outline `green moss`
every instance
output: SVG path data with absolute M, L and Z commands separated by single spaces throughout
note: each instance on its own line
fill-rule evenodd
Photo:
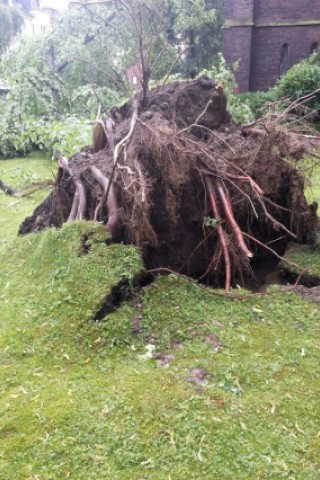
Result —
M 286 261 L 281 261 L 279 265 L 279 270 L 284 276 L 288 276 L 294 278 L 301 276 L 301 282 L 308 286 L 315 286 L 320 284 L 320 246 L 315 247 L 308 245 L 301 245 L 292 243 L 286 251 L 285 256 Z
M 136 301 L 123 304 L 117 311 L 98 323 L 91 320 L 112 286 L 124 278 L 131 279 L 141 268 L 140 256 L 134 248 L 121 245 L 106 246 L 105 231 L 101 225 L 76 222 L 58 230 L 52 230 L 18 239 L 10 247 L 10 266 L 5 253 L 0 256 L 2 270 L 1 285 L 2 312 L 0 350 L 1 395 L 0 400 L 0 471 L 7 480 L 32 478 L 85 480 L 90 479 L 225 479 L 272 478 L 317 479 L 319 467 L 317 444 L 318 392 L 320 381 L 318 373 L 319 351 L 315 342 L 320 308 L 292 294 L 276 293 L 233 300 L 207 293 L 195 285 L 174 276 L 160 278 L 141 292 L 139 309 Z M 154 360 L 142 357 L 151 336 L 155 340 L 157 352 L 174 354 L 168 369 L 159 368 Z M 209 374 L 207 387 L 202 387 L 188 382 L 191 368 L 203 368 Z M 213 332 L 224 346 L 216 352 L 206 340 Z M 86 255 L 81 249 L 84 235 L 90 238 L 91 247 Z M 139 330 L 133 330 L 133 320 L 139 315 Z

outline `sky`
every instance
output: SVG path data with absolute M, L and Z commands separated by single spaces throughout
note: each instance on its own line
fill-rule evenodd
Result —
M 68 5 L 69 1 L 67 0 L 45 0 L 41 3 L 47 5 L 50 7 L 60 9 L 66 9 Z

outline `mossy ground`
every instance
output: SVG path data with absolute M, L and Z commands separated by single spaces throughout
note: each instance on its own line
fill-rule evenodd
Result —
M 285 277 L 287 276 L 293 280 L 299 277 L 301 282 L 305 285 L 311 287 L 320 285 L 320 245 L 316 246 L 292 244 L 287 250 L 285 256 L 286 261 L 281 261 L 279 265 L 279 270 Z
M 99 322 L 92 320 L 113 286 L 125 279 L 129 282 L 141 271 L 141 259 L 136 249 L 121 245 L 106 245 L 103 226 L 78 222 L 63 227 L 17 239 L 8 237 L 0 252 L 0 319 L 0 478 L 4 480 L 193 480 L 275 479 L 319 480 L 320 462 L 319 351 L 320 307 L 290 292 L 282 293 L 276 290 L 268 294 L 249 296 L 244 291 L 239 299 L 225 298 L 205 291 L 196 285 L 175 276 L 161 277 L 120 305 L 118 309 Z M 147 344 L 155 342 L 155 352 L 173 355 L 167 368 L 162 368 L 145 354 Z M 195 367 L 206 372 L 206 382 L 190 383 L 190 373 Z M 88 248 L 83 249 L 83 238 Z

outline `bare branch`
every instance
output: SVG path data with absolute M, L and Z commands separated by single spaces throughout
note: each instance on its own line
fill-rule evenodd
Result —
M 181 58 L 184 53 L 188 50 L 189 46 L 186 46 L 179 54 L 175 60 L 172 64 L 165 78 L 162 83 L 162 87 L 164 86 L 168 79 L 171 74 L 172 71 L 178 62 Z

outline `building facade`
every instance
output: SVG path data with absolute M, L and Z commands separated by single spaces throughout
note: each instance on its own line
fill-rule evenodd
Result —
M 224 54 L 227 64 L 232 67 L 235 63 L 240 62 L 235 72 L 239 92 L 265 90 L 274 85 L 279 77 L 295 64 L 320 47 L 320 0 L 226 0 L 226 18 L 224 28 Z
M 25 13 L 25 17 L 23 29 L 23 34 L 28 37 L 48 32 L 51 28 L 55 21 L 59 18 L 61 13 L 57 8 L 51 8 L 52 2 L 45 0 L 0 0 L 0 3 L 11 7 L 15 5 L 20 5 Z M 68 4 L 67 0 L 65 4 Z

